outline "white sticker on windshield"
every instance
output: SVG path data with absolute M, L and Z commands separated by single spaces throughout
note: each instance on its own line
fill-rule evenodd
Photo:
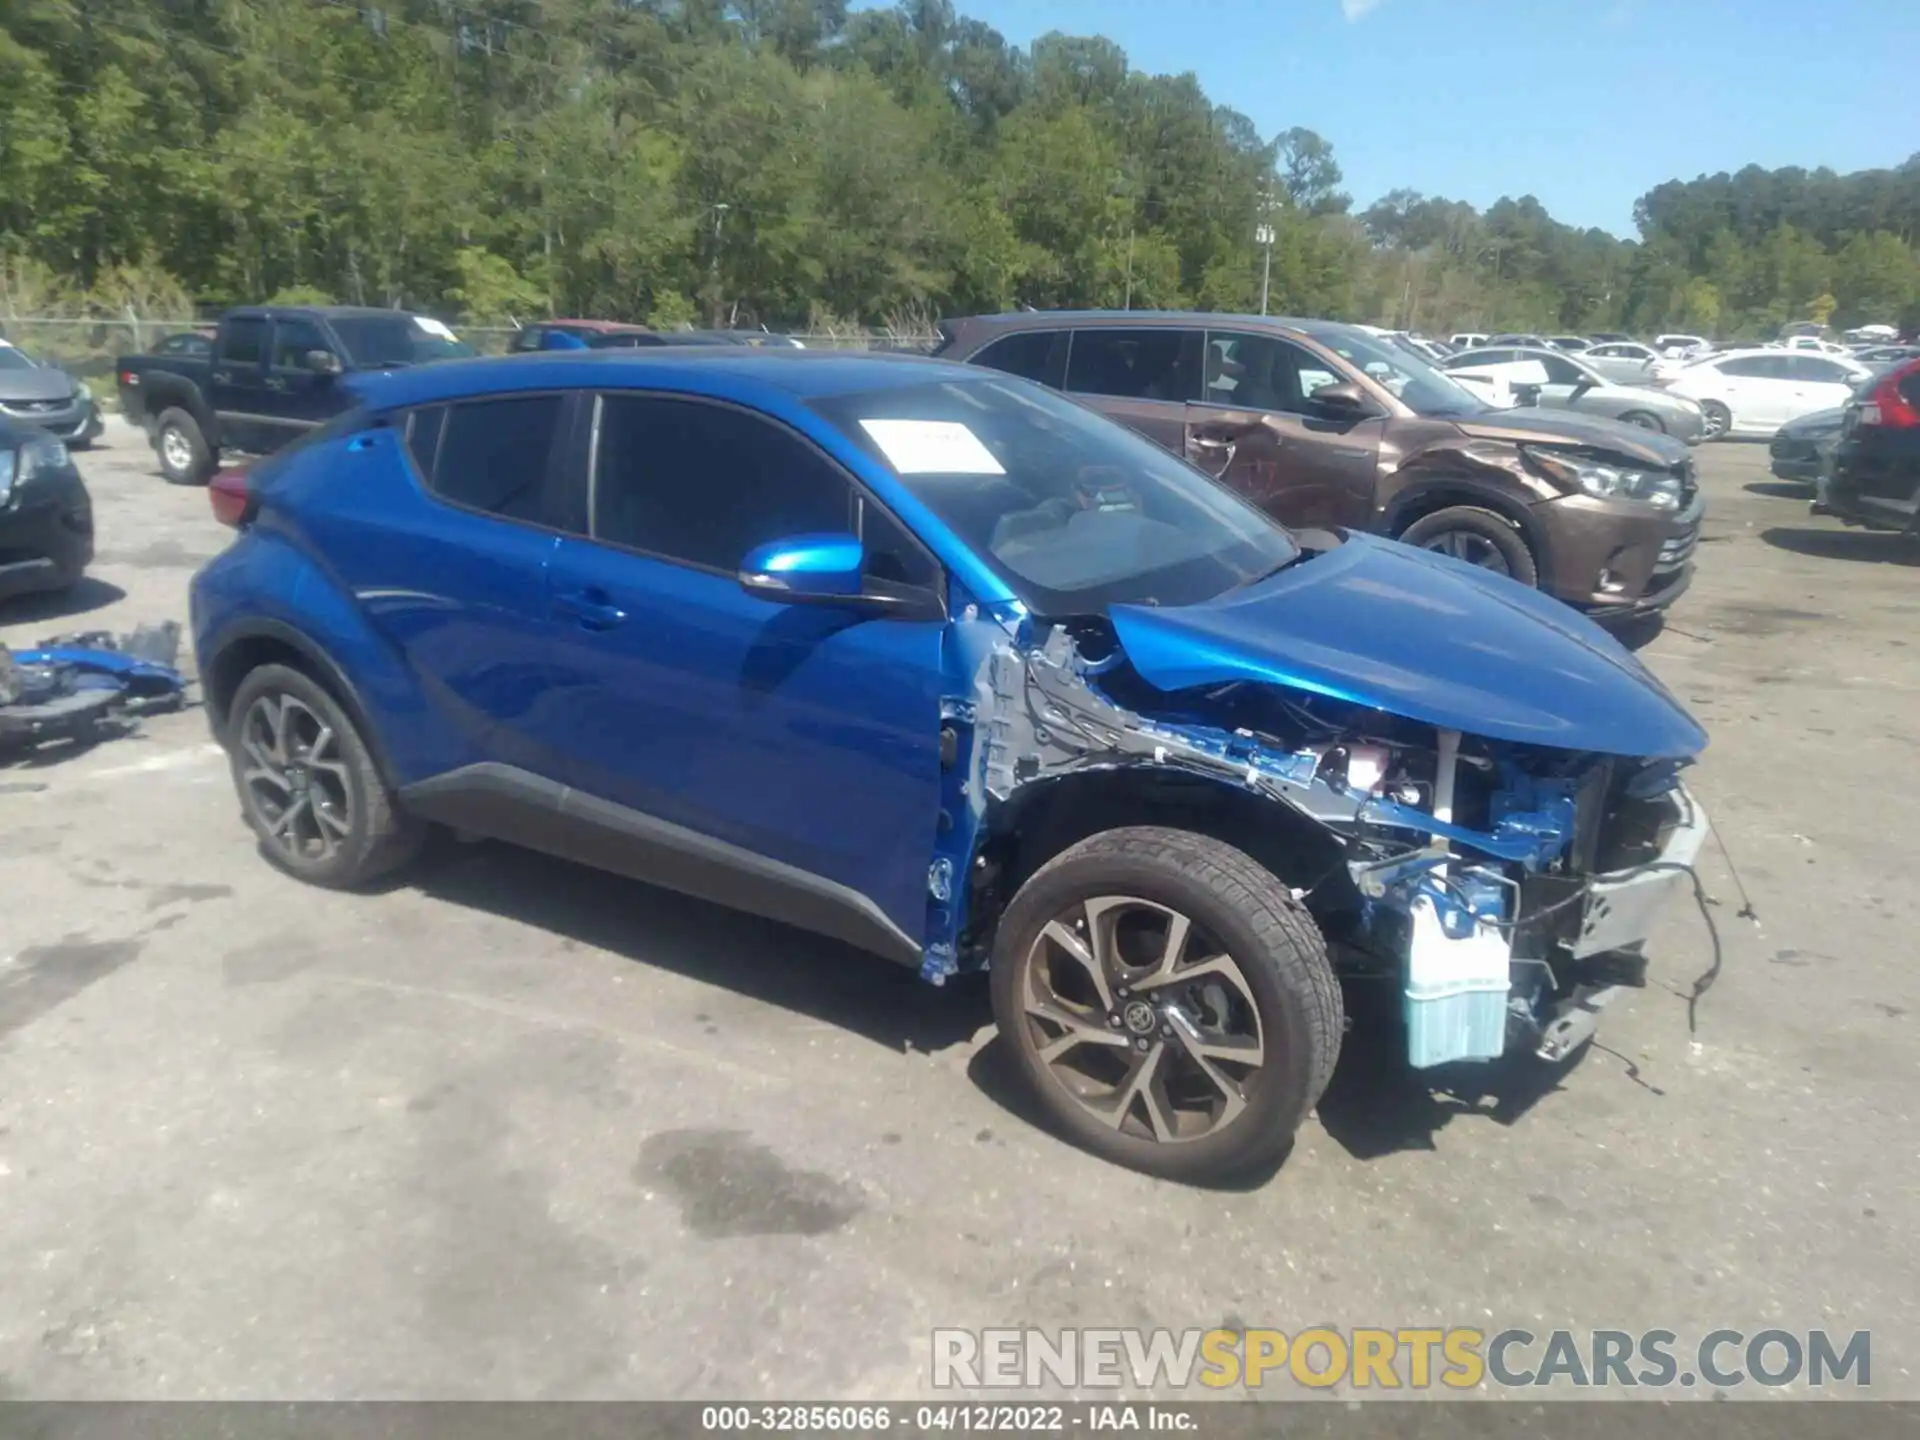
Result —
M 1005 475 L 1005 469 L 967 425 L 959 422 L 891 419 L 868 419 L 860 422 L 898 474 Z
M 452 330 L 445 324 L 431 317 L 414 316 L 414 323 L 421 330 L 432 336 L 453 342 L 456 338 Z

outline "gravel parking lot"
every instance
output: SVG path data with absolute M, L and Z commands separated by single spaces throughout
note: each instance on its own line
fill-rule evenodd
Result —
M 1915 773 L 1920 670 L 1920 546 L 1839 528 L 1767 477 L 1764 446 L 1728 443 L 1699 452 L 1712 509 L 1695 586 L 1645 653 L 1713 735 L 1693 784 L 1718 824 L 1761 917 L 1746 922 L 1721 854 L 1704 859 L 1726 963 L 1689 1033 L 1685 996 L 1711 955 L 1697 911 L 1667 916 L 1648 988 L 1617 1008 L 1579 1064 L 1413 1076 L 1360 1031 L 1287 1166 L 1251 1193 L 1188 1190 L 1107 1167 L 1048 1138 L 1010 1106 L 981 985 L 946 992 L 830 943 L 502 846 L 449 847 L 408 883 L 373 896 L 322 894 L 282 877 L 255 854 L 201 714 L 170 715 L 87 753 L 0 770 L 0 1376 L 0 1397 L 910 1397 L 926 1391 L 934 1325 L 1411 1325 L 1872 1330 L 1874 1393 L 1920 1399 L 1920 1157 L 1916 1145 L 1920 819 L 1900 777 Z M 138 436 L 118 422 L 82 465 L 96 501 L 100 558 L 74 596 L 0 605 L 0 638 L 17 646 L 57 630 L 184 617 L 188 576 L 227 540 L 200 492 L 166 487 Z

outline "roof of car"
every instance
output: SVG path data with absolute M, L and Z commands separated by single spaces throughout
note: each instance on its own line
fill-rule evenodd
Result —
M 234 307 L 226 312 L 224 317 L 269 318 L 277 316 L 316 317 L 332 320 L 362 318 L 410 318 L 418 312 L 380 307 L 333 305 L 286 305 L 262 304 Z
M 539 328 L 564 327 L 591 331 L 597 333 L 653 333 L 648 327 L 639 324 L 593 319 L 565 318 L 555 318 L 528 322 L 525 328 Z
M 1363 328 L 1336 322 L 1311 320 L 1282 316 L 1163 310 L 1108 310 L 1042 310 L 1006 312 L 957 317 L 949 323 L 994 325 L 1009 328 L 1045 328 L 1051 325 L 1096 323 L 1137 324 L 1153 327 L 1168 325 L 1242 325 L 1279 327 L 1312 333 L 1316 327 L 1329 331 L 1345 331 Z
M 943 379 L 980 380 L 984 372 L 974 367 L 914 356 L 863 352 L 852 353 L 742 346 L 547 351 L 465 360 L 443 361 L 355 379 L 351 384 L 372 408 L 386 409 L 516 391 L 555 388 L 656 389 L 739 398 L 780 394 L 802 400 L 906 386 Z

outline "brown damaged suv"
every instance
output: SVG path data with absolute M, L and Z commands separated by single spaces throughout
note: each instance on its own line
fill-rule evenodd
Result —
M 1163 312 L 1024 312 L 943 322 L 938 355 L 1016 374 L 1060 390 L 1154 440 L 1244 494 L 1291 527 L 1366 529 L 1508 574 L 1600 617 L 1661 610 L 1688 588 L 1703 509 L 1688 448 L 1677 440 L 1612 421 L 1531 409 L 1497 410 L 1388 336 L 1336 322 Z

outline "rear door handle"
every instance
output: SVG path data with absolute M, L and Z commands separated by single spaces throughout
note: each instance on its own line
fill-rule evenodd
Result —
M 283 392 L 288 388 L 288 383 L 285 379 L 277 377 L 269 377 L 265 382 L 265 387 L 270 390 Z
M 231 371 L 216 369 L 211 372 L 211 379 L 218 383 L 230 383 L 232 379 Z
M 1193 448 L 1204 451 L 1223 451 L 1232 449 L 1235 442 L 1229 439 L 1211 437 L 1200 435 L 1195 435 L 1190 437 L 1189 443 Z
M 627 618 L 627 612 L 613 603 L 610 596 L 598 587 L 588 587 L 584 590 L 558 593 L 553 596 L 552 609 L 557 616 L 573 620 L 580 628 L 593 631 L 607 630 L 622 624 Z

